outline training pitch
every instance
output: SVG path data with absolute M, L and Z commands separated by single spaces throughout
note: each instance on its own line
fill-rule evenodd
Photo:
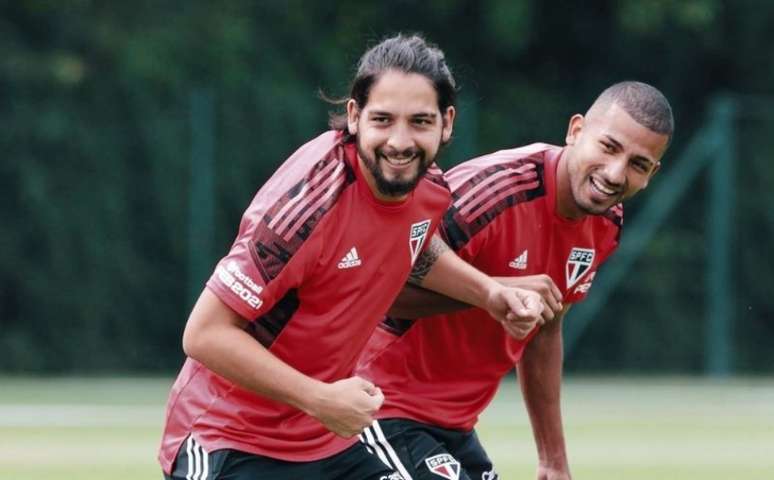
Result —
M 685 378 L 625 378 L 569 378 L 564 385 L 564 416 L 569 454 L 575 480 L 731 480 L 774 480 L 774 379 L 736 379 L 713 381 Z M 86 480 L 110 478 L 115 480 L 160 479 L 161 475 L 155 458 L 170 379 L 102 378 L 37 379 L 0 377 L 0 480 Z M 481 420 L 479 435 L 494 461 L 502 479 L 534 479 L 535 449 L 515 378 L 509 376 L 495 400 Z

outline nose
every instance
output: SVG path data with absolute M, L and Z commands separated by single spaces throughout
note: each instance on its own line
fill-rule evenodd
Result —
M 404 152 L 413 148 L 414 146 L 414 141 L 409 126 L 404 123 L 406 122 L 399 122 L 394 125 L 387 142 L 388 147 L 397 152 Z
M 604 179 L 610 184 L 614 186 L 622 186 L 626 180 L 627 160 L 624 156 L 619 156 L 607 163 L 604 169 Z

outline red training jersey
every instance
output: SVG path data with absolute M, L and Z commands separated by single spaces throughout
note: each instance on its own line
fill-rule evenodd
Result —
M 586 216 L 577 220 L 567 220 L 556 213 L 556 170 L 561 160 L 562 148 L 544 144 L 534 144 L 526 147 L 501 151 L 466 162 L 450 170 L 445 176 L 452 190 L 452 205 L 444 217 L 441 230 L 450 246 L 465 260 L 491 276 L 520 276 L 544 273 L 549 275 L 563 294 L 563 303 L 574 303 L 585 297 L 598 267 L 617 247 L 622 221 L 622 210 L 619 204 L 601 216 Z M 538 329 L 521 342 L 509 336 L 484 310 L 472 309 L 410 321 L 388 319 L 375 331 L 359 363 L 358 374 L 373 381 L 384 392 L 385 401 L 378 418 L 404 418 L 452 429 L 471 430 L 495 394 L 501 379 L 519 360 L 527 343 Z
M 301 147 L 276 172 L 258 192 L 242 218 L 237 238 L 228 254 L 218 264 L 206 285 L 220 300 L 250 322 L 248 332 L 276 356 L 308 376 L 328 382 L 350 377 L 365 343 L 405 283 L 417 255 L 428 242 L 449 205 L 450 193 L 440 171 L 434 165 L 405 201 L 397 203 L 381 202 L 375 197 L 360 172 L 354 144 L 343 142 L 340 134 L 329 131 Z M 159 457 L 164 472 L 169 472 L 182 443 L 189 434 L 207 451 L 228 448 L 290 461 L 313 461 L 338 453 L 357 441 L 336 436 L 315 419 L 294 408 L 247 391 L 189 358 L 180 372 L 168 400 L 165 425 Z

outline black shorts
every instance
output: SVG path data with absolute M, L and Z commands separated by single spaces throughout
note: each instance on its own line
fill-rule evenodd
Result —
M 165 475 L 166 480 L 295 480 L 303 479 L 342 480 L 404 480 L 394 474 L 392 468 L 370 453 L 363 443 L 357 443 L 343 452 L 321 460 L 308 462 L 291 462 L 229 449 L 205 452 L 192 437 L 189 437 L 179 450 L 171 475 Z
M 377 421 L 359 437 L 373 455 L 388 463 L 406 480 L 495 480 L 499 478 L 493 467 L 492 463 L 479 441 L 475 431 L 450 430 L 404 419 L 387 419 Z

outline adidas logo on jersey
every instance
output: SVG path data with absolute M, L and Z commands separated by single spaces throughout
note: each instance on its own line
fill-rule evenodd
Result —
M 356 248 L 352 246 L 352 248 L 340 261 L 337 265 L 339 269 L 346 269 L 361 266 L 362 262 L 358 255 Z
M 516 269 L 523 270 L 527 269 L 528 251 L 524 250 L 521 254 L 509 263 L 509 267 Z

